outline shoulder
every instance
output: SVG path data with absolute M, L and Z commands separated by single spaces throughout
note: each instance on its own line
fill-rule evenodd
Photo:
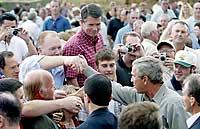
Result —
M 186 22 L 193 22 L 194 21 L 194 17 L 192 16 L 190 16 L 187 20 L 186 18 Z
M 93 128 L 98 129 L 111 129 L 115 127 L 116 129 L 117 127 L 117 117 L 113 114 L 110 112 L 106 112 L 102 113 L 98 115 L 96 115 L 92 117 L 88 117 L 88 119 L 76 129 L 95 129 Z
M 118 30 L 120 31 L 117 32 L 122 33 L 128 29 L 129 29 L 129 25 L 127 25 L 125 26 Z
M 38 62 L 43 58 L 46 56 L 42 55 L 33 55 L 31 56 L 30 56 L 24 59 L 22 63 L 20 64 L 29 63 L 30 63 L 34 61 L 34 62 Z
M 77 55 L 81 53 L 82 51 L 79 45 L 78 46 L 79 43 L 78 42 L 80 41 L 76 40 L 70 40 L 72 41 L 68 41 L 63 48 L 63 55 Z
M 27 72 L 34 69 L 40 69 L 40 65 L 39 62 L 44 56 L 37 55 L 33 55 L 33 56 L 28 57 L 24 59 L 20 65 L 19 80 L 23 82 L 23 80 Z
M 69 22 L 68 18 L 62 17 L 64 16 L 59 16 L 59 20 L 65 22 Z
M 164 103 L 170 105 L 180 106 L 183 107 L 183 100 L 181 96 L 175 91 L 172 90 L 167 87 L 166 86 L 165 96 L 163 100 Z
M 200 125 L 200 116 L 193 124 L 189 129 L 199 129 Z
M 45 18 L 44 23 L 45 24 L 49 23 L 52 19 L 52 18 L 53 17 L 49 16 Z

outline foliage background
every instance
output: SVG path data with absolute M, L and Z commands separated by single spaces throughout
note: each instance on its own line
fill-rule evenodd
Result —
M 108 9 L 110 1 L 115 1 L 120 5 L 127 7 L 127 6 L 131 4 L 130 3 L 134 2 L 138 3 L 142 1 L 146 1 L 148 3 L 149 7 L 149 8 L 155 3 L 157 3 L 155 2 L 159 0 L 60 0 L 63 2 L 69 2 L 74 4 L 78 6 L 84 3 L 100 3 L 98 4 L 102 5 L 103 9 L 106 10 Z M 10 10 L 14 8 L 16 3 L 20 3 L 23 4 L 27 2 L 28 1 L 31 5 L 31 7 L 36 7 L 37 2 L 38 3 L 41 3 L 43 7 L 44 5 L 45 7 L 46 3 L 47 3 L 51 1 L 52 0 L 0 0 L 0 5 L 1 3 L 2 7 L 7 8 L 5 9 Z M 198 0 L 186 0 L 188 1 L 192 4 L 194 2 Z M 184 0 L 183 0 L 181 1 L 186 1 Z M 13 1 L 15 2 L 12 2 Z

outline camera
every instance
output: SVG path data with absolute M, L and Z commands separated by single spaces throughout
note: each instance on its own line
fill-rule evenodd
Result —
M 11 28 L 10 30 L 10 34 L 16 36 L 20 30 L 21 29 L 15 28 Z
M 139 48 L 136 46 L 127 46 L 127 48 L 128 50 L 126 51 L 131 52 L 136 52 Z
M 159 58 L 161 61 L 165 61 L 166 60 L 167 54 L 165 53 L 159 53 Z

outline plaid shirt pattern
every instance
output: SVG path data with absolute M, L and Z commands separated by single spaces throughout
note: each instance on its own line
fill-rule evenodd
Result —
M 103 48 L 103 42 L 102 37 L 100 33 L 94 38 L 93 38 L 88 35 L 82 30 L 81 30 L 75 34 L 75 35 L 70 38 L 66 44 L 63 49 L 63 55 L 66 56 L 75 56 L 80 54 L 84 56 L 86 58 L 88 65 L 95 69 L 97 68 L 95 61 L 95 55 L 99 50 Z M 86 78 L 83 74 L 79 74 L 75 71 L 68 67 L 64 67 L 65 73 L 65 77 L 68 78 L 77 78 L 77 80 L 79 84 L 80 87 L 82 87 Z

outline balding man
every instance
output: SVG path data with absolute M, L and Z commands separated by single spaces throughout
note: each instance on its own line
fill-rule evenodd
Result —
M 44 70 L 33 70 L 26 74 L 24 81 L 24 90 L 26 98 L 30 101 L 31 100 L 53 100 L 54 98 L 54 83 L 53 76 L 48 71 Z M 46 115 L 42 115 L 37 117 L 31 118 L 26 118 L 22 121 L 23 123 L 23 127 L 28 129 L 58 129 L 57 125 Z M 82 105 L 82 102 L 80 98 L 76 96 L 75 100 L 77 103 L 77 105 Z
M 61 88 L 62 85 L 63 87 L 64 79 L 64 69 L 62 66 L 62 65 L 66 65 L 68 66 L 75 63 L 78 65 L 79 61 L 80 61 L 78 56 L 61 56 L 62 51 L 61 50 L 61 41 L 56 32 L 52 31 L 45 31 L 40 34 L 38 41 L 39 47 L 38 45 L 39 49 L 38 51 L 39 55 L 35 55 L 27 58 L 24 60 L 20 66 L 20 70 L 19 77 L 22 82 L 27 72 L 34 69 L 43 69 L 48 70 L 52 74 L 55 81 L 56 90 L 57 89 Z

